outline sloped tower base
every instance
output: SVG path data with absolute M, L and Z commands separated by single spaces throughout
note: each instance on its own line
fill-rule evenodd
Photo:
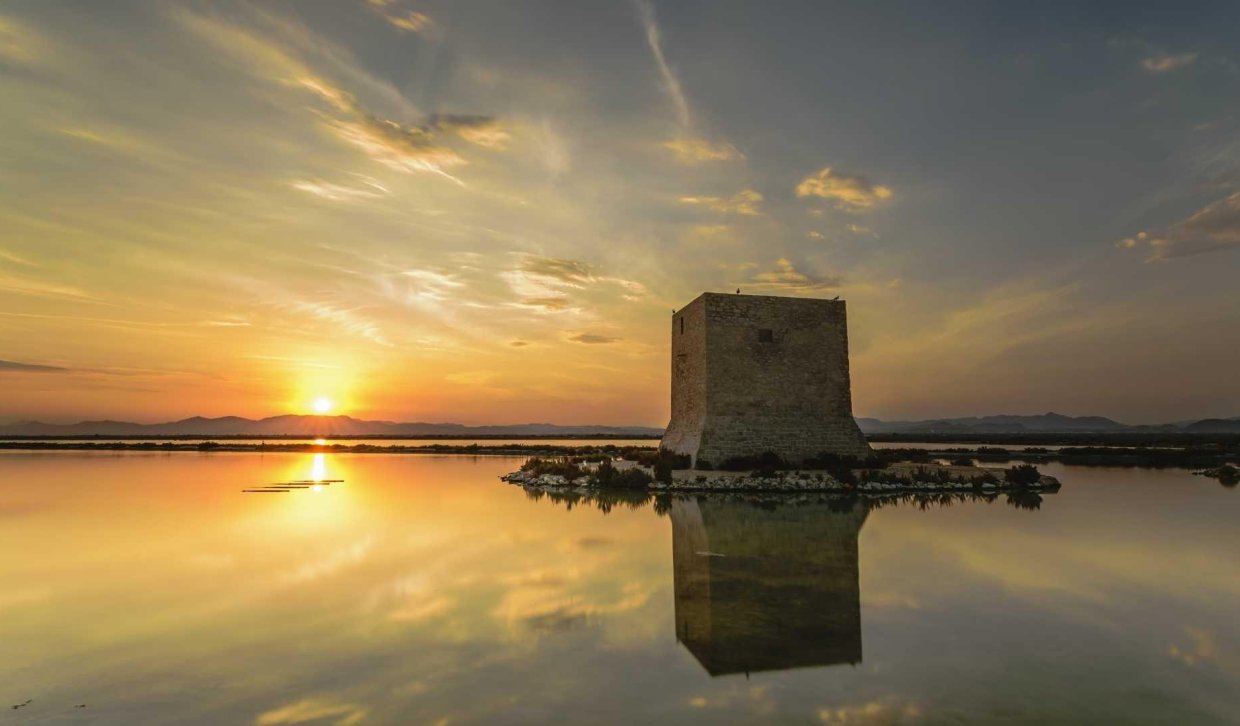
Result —
M 852 417 L 845 419 L 793 417 L 761 415 L 756 416 L 724 416 L 710 417 L 698 432 L 676 432 L 669 427 L 662 440 L 662 447 L 676 453 L 691 455 L 696 465 L 703 463 L 718 465 L 733 457 L 755 456 L 771 451 L 788 463 L 799 464 L 827 453 L 864 458 L 873 452 Z

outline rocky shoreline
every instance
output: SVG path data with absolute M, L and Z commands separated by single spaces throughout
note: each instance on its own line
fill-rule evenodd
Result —
M 1193 472 L 1193 474 L 1215 479 L 1224 485 L 1233 487 L 1240 483 L 1240 468 L 1230 465 L 1224 465 L 1219 467 Z
M 994 476 L 987 477 L 979 476 L 974 480 L 937 481 L 912 479 L 900 482 L 860 479 L 855 483 L 844 482 L 825 472 L 780 472 L 772 476 L 739 475 L 729 472 L 711 472 L 689 471 L 679 472 L 668 481 L 651 481 L 643 488 L 654 492 L 810 492 L 846 495 L 863 494 L 886 495 L 947 493 L 1001 493 L 1022 492 L 1051 493 L 1059 490 L 1062 484 L 1054 477 L 1041 474 L 1037 481 L 1017 484 Z M 555 473 L 536 474 L 525 471 L 518 471 L 500 476 L 501 481 L 530 488 L 549 490 L 587 490 L 603 488 L 593 476 L 589 474 L 571 479 Z M 863 478 L 866 472 L 858 472 Z

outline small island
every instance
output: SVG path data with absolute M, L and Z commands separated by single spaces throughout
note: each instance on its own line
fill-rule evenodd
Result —
M 792 467 L 771 452 L 755 457 L 740 457 L 726 461 L 723 469 L 689 469 L 687 457 L 662 450 L 639 453 L 632 459 L 616 459 L 604 454 L 552 458 L 530 457 L 519 470 L 501 476 L 501 480 L 526 487 L 554 490 L 647 490 L 657 492 L 814 492 L 847 495 L 900 495 L 918 493 L 991 493 L 1008 492 L 1051 493 L 1059 490 L 1060 482 L 1027 463 L 1005 468 L 978 467 L 969 460 L 959 460 L 946 464 L 899 461 L 875 454 L 865 459 L 827 454 Z

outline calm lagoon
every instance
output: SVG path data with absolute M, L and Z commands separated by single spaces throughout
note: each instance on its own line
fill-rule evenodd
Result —
M 785 504 L 707 497 L 613 505 L 535 499 L 496 478 L 520 464 L 521 458 L 366 454 L 3 452 L 0 460 L 0 672 L 0 723 L 733 723 L 1235 723 L 1240 710 L 1240 491 L 1183 471 L 1042 466 L 1065 485 L 1034 510 L 1008 505 L 1003 497 L 927 509 L 908 503 L 869 508 L 818 501 Z M 279 493 L 247 494 L 240 490 L 282 480 L 342 481 Z

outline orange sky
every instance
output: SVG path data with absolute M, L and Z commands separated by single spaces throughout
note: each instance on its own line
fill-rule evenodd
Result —
M 464 13 L 451 3 L 390 1 L 325 4 L 217 2 L 138 8 L 109 4 L 18 4 L 0 10 L 0 420 L 163 419 L 309 412 L 316 396 L 333 399 L 336 413 L 395 420 L 665 425 L 668 414 L 667 316 L 705 289 L 848 299 L 856 414 L 892 418 L 1056 411 L 1152 422 L 1240 413 L 1240 291 L 1234 280 L 1240 246 L 1235 49 L 1218 18 L 1183 15 L 1159 21 L 1175 38 L 1134 35 L 1148 21 L 1080 14 L 1073 35 L 1001 13 L 967 28 L 934 16 L 900 18 L 856 7 L 831 23 L 803 7 L 755 20 L 756 7 L 618 3 L 615 7 L 494 7 L 489 14 Z

